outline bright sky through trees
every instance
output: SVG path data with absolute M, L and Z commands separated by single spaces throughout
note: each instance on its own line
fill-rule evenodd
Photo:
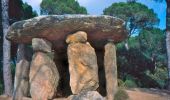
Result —
M 124 2 L 127 0 L 99 0 L 101 1 L 97 0 L 77 0 L 80 4 L 82 6 L 86 7 L 87 10 L 89 14 L 95 15 L 99 15 L 103 13 L 103 9 L 104 9 L 112 4 L 112 3 L 117 2 Z M 138 2 L 139 2 L 146 5 L 150 8 L 154 9 L 154 12 L 158 14 L 158 18 L 160 19 L 160 23 L 159 27 L 162 29 L 166 29 L 165 28 L 166 19 L 165 21 L 166 15 L 166 4 L 164 1 L 163 3 L 155 2 L 152 0 L 138 0 Z M 34 10 L 35 10 L 39 13 L 37 14 L 40 14 L 40 6 L 39 6 L 42 0 L 24 0 L 22 1 L 26 2 L 32 6 Z

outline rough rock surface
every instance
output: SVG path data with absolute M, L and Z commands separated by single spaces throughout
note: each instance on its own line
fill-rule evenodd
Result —
M 17 61 L 15 74 L 14 87 L 13 99 L 16 100 L 22 100 L 23 95 L 24 96 L 28 96 L 29 94 L 29 79 L 30 65 L 32 56 L 32 52 L 29 47 L 24 44 L 20 44 L 18 45 L 17 56 Z
M 106 100 L 96 91 L 89 91 L 87 92 L 83 92 L 77 95 L 73 95 L 69 97 L 68 96 L 68 100 Z
M 44 38 L 50 41 L 52 41 L 54 46 L 56 50 L 61 50 L 61 51 L 66 48 L 65 41 L 66 36 L 77 31 L 84 31 L 88 33 L 88 41 L 96 48 L 103 48 L 104 45 L 108 38 L 109 40 L 110 38 L 114 40 L 114 42 L 119 42 L 123 40 L 127 37 L 127 34 L 124 21 L 120 19 L 115 17 L 107 16 L 101 15 L 103 16 L 85 15 L 50 15 L 48 16 L 41 16 L 33 18 L 28 20 L 20 21 L 15 23 L 10 27 L 8 32 L 7 39 L 11 40 L 12 42 L 21 43 L 31 43 L 33 37 L 34 38 Z
M 54 95 L 56 92 L 58 84 L 59 78 L 59 74 L 55 64 L 51 58 L 45 53 L 40 52 L 36 52 L 33 57 L 33 59 L 31 65 L 30 73 L 29 75 L 30 79 L 29 83 L 30 81 L 30 90 L 31 96 L 33 99 L 34 100 L 45 100 L 52 99 Z
M 117 82 L 117 67 L 116 52 L 116 48 L 114 44 L 115 43 L 110 42 L 106 44 L 105 47 L 104 63 L 105 73 L 106 79 L 106 83 L 107 99 L 110 100 L 114 100 L 114 95 L 116 94 L 117 90 L 118 83 Z
M 78 43 L 78 42 L 82 43 L 86 43 L 87 39 L 87 33 L 82 31 L 79 31 L 75 33 L 67 36 L 66 43 Z
M 73 94 L 77 94 L 83 91 L 89 91 L 96 90 L 97 89 L 99 85 L 98 84 L 98 71 L 97 58 L 95 52 L 95 51 L 87 41 L 87 43 L 74 43 L 74 41 L 78 42 L 76 41 L 78 40 L 73 40 L 78 38 L 74 37 L 76 38 L 72 39 L 71 44 L 68 45 L 68 52 L 67 50 L 69 64 L 70 80 L 70 86 Z M 76 33 L 72 35 L 74 36 L 72 37 L 77 36 Z M 67 40 L 73 36 L 68 36 Z
M 38 51 L 47 52 L 51 52 L 51 50 L 52 44 L 48 41 L 44 39 L 40 38 L 42 39 L 38 38 L 33 38 L 32 41 L 32 47 L 34 51 Z

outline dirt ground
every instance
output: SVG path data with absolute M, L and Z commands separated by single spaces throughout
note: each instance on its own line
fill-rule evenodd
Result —
M 133 89 L 128 89 L 126 90 L 129 96 L 129 100 L 170 100 L 170 91 L 163 90 L 153 89 L 144 89 L 137 88 Z M 1 95 L 0 98 L 0 100 L 11 100 L 11 97 L 6 97 L 8 96 Z M 23 98 L 23 100 L 31 100 L 33 99 L 27 98 Z M 63 98 L 63 99 L 61 98 L 59 99 L 53 99 L 56 100 L 67 100 Z
M 170 100 L 170 92 L 168 91 L 163 90 L 151 89 L 141 89 L 137 88 L 135 89 L 130 89 L 126 90 L 129 96 L 130 100 Z

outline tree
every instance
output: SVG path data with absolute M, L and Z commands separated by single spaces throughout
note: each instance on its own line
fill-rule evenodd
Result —
M 166 13 L 166 47 L 167 51 L 168 65 L 168 90 L 170 90 L 170 0 L 166 0 L 165 1 L 167 6 Z M 157 1 L 161 1 L 161 2 L 165 0 L 163 0 L 154 0 Z
M 16 21 L 19 20 L 21 20 L 22 12 L 22 0 L 9 0 L 9 5 L 8 3 L 9 7 L 8 13 L 9 15 L 9 20 L 10 24 L 11 24 Z M 16 12 L 17 12 L 17 13 L 16 14 Z
M 36 11 L 33 11 L 31 6 L 26 3 L 23 3 L 22 6 L 22 11 L 23 13 L 21 19 L 28 19 L 34 17 L 36 17 L 38 14 L 37 15 Z
M 151 61 L 152 67 L 152 69 L 151 70 L 147 70 L 145 71 L 145 75 L 150 78 L 157 83 L 157 87 L 162 88 L 160 89 L 164 88 L 165 89 L 167 84 L 168 76 L 167 66 L 166 51 L 166 40 L 165 42 L 166 35 L 164 30 L 156 29 L 158 28 L 152 28 L 154 29 L 145 30 L 141 31 L 138 37 L 140 49 L 141 53 L 145 56 L 144 57 Z M 150 67 L 149 65 L 148 67 Z
M 125 85 L 129 86 L 129 82 L 132 83 L 134 83 L 138 86 L 136 87 L 153 88 L 165 88 L 165 86 L 167 81 L 167 71 L 166 64 L 167 66 L 166 59 L 166 52 L 165 35 L 164 31 L 161 30 L 156 28 L 152 28 L 148 30 L 142 30 L 139 34 L 139 35 L 134 37 L 130 37 L 128 40 L 129 46 L 130 48 L 128 52 L 126 52 L 125 48 L 123 45 L 123 43 L 121 43 L 117 45 L 118 61 L 119 78 L 125 82 Z M 163 75 L 159 76 L 161 72 L 162 74 Z M 162 76 L 166 76 L 166 77 L 162 77 Z M 130 84 L 131 87 L 132 84 Z
M 155 28 L 147 30 L 142 30 L 139 35 L 138 38 L 139 42 L 140 50 L 145 57 L 151 60 L 154 66 L 154 68 L 155 70 L 157 66 L 166 66 L 166 51 L 165 46 L 166 48 L 165 37 L 165 32 L 159 29 Z
M 41 5 L 40 3 L 41 10 L 41 14 L 45 15 L 52 14 L 59 14 L 57 15 L 64 14 L 87 14 L 87 12 L 86 8 L 85 8 L 81 6 L 80 6 L 78 2 L 74 0 L 42 0 Z
M 10 53 L 11 48 L 10 47 L 11 45 L 9 41 L 5 39 L 7 38 L 4 37 L 6 37 L 9 25 L 9 21 L 8 10 L 8 5 L 9 1 L 7 0 L 1 0 L 2 10 L 2 19 L 3 35 L 3 74 L 5 89 L 5 94 L 8 95 L 12 95 L 12 78 L 11 73 L 10 58 L 11 58 Z
M 166 46 L 167 50 L 168 64 L 168 90 L 170 90 L 170 0 L 166 0 L 167 7 L 166 12 Z
M 10 0 L 9 5 L 9 13 L 8 11 L 9 15 L 10 23 L 11 24 L 17 21 L 22 20 L 28 19 L 33 17 L 37 16 L 37 15 L 36 11 L 33 11 L 32 7 L 26 3 L 22 3 L 24 2 L 21 0 Z
M 155 25 L 159 23 L 159 18 L 158 20 L 157 16 L 152 9 L 150 9 L 146 6 L 140 3 L 135 2 L 135 0 L 130 0 L 130 1 L 126 3 L 124 2 L 117 3 L 113 3 L 111 6 L 105 9 L 104 8 L 103 14 L 106 15 L 116 16 L 123 19 L 124 21 L 125 19 L 127 29 L 129 30 L 128 39 L 131 35 L 136 34 L 137 34 L 143 29 L 149 28 L 154 26 L 152 25 Z M 129 46 L 128 48 L 127 39 L 126 42 L 125 46 L 127 49 L 128 50 Z

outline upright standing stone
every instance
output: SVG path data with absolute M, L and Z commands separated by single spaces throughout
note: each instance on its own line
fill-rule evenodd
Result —
M 48 41 L 44 39 L 40 38 L 42 39 L 38 38 L 33 38 L 32 41 L 32 46 L 34 51 L 38 51 L 47 52 L 51 52 L 52 50 L 51 51 L 52 44 Z
M 69 43 L 67 51 L 69 64 L 70 79 L 70 83 L 71 89 L 73 94 L 77 94 L 84 91 L 92 91 L 97 89 L 99 85 L 98 84 L 98 73 L 97 58 L 95 52 L 95 51 L 91 46 L 90 44 L 86 42 L 87 40 L 87 34 L 84 32 L 78 32 L 74 34 L 67 37 L 66 42 Z M 83 40 L 83 41 L 80 39 L 85 39 L 86 41 Z
M 105 49 L 104 62 L 105 69 L 106 83 L 107 99 L 110 100 L 114 100 L 114 96 L 117 90 L 117 84 L 118 86 L 117 79 L 117 71 L 116 56 L 116 48 L 114 44 L 115 43 L 110 43 L 112 42 L 108 43 L 105 45 Z
M 17 57 L 17 61 L 15 74 L 14 87 L 13 100 L 22 100 L 22 97 L 27 96 L 28 96 L 29 92 L 29 77 L 30 65 L 32 54 L 31 50 L 24 44 L 19 44 L 18 46 Z
M 35 52 L 32 60 L 30 72 L 29 77 L 30 75 L 30 90 L 31 96 L 33 100 L 45 100 L 52 99 L 54 96 L 57 90 L 58 83 L 59 79 L 59 73 L 55 64 L 53 60 L 53 55 L 51 51 L 50 52 L 51 48 L 51 44 L 49 45 L 47 45 L 51 42 L 45 41 L 42 40 L 44 39 L 40 39 L 36 38 L 37 39 L 33 39 L 32 43 L 34 46 L 33 49 L 34 51 L 38 51 L 36 52 Z M 37 48 L 36 46 L 41 47 L 41 49 Z M 50 48 L 47 49 L 46 47 L 50 47 Z M 34 44 L 37 44 L 35 45 Z

